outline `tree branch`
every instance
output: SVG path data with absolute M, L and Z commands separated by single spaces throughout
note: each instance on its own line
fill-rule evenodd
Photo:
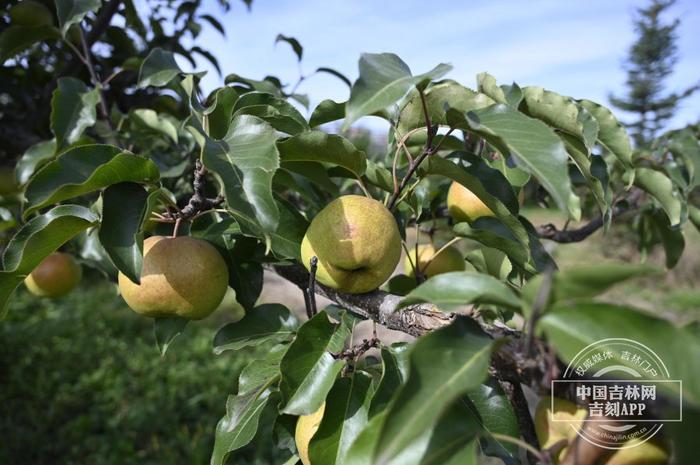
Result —
M 400 331 L 413 336 L 420 336 L 428 332 L 445 326 L 453 321 L 455 315 L 442 312 L 433 304 L 417 304 L 399 308 L 399 303 L 402 297 L 379 290 L 363 294 L 346 294 L 316 283 L 315 290 L 317 294 L 325 297 L 354 314 L 364 319 L 372 320 L 390 329 Z M 295 284 L 303 290 L 308 289 L 309 275 L 304 267 L 296 265 L 274 265 L 273 270 L 280 276 Z

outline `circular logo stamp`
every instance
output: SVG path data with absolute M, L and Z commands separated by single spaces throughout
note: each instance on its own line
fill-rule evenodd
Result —
M 582 424 L 570 424 L 580 437 L 597 446 L 609 449 L 620 449 L 637 446 L 650 439 L 661 430 L 665 422 L 682 420 L 682 385 L 680 380 L 672 380 L 666 365 L 656 353 L 645 345 L 633 340 L 621 338 L 611 338 L 598 341 L 587 346 L 574 357 L 559 380 L 552 381 L 552 398 L 563 389 L 575 394 L 577 403 L 587 408 L 589 414 Z M 671 412 L 669 408 L 658 409 L 661 393 L 667 398 L 669 393 L 678 396 L 678 412 Z M 552 416 L 552 421 L 572 421 L 556 419 Z

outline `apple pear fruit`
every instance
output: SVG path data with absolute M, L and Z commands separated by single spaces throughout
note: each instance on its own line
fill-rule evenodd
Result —
M 300 416 L 297 421 L 295 432 L 295 441 L 299 457 L 303 465 L 311 465 L 309 458 L 309 443 L 317 431 L 322 420 L 325 409 L 325 401 L 316 412 L 306 415 Z
M 450 186 L 447 197 L 447 206 L 450 214 L 455 222 L 472 222 L 481 217 L 488 216 L 494 216 L 493 211 L 487 206 L 471 191 L 459 183 L 455 181 Z
M 440 251 L 440 249 L 431 244 L 418 245 L 418 258 L 416 261 L 416 252 L 415 247 L 411 248 L 405 260 L 404 265 L 405 274 L 411 277 L 415 277 L 415 271 L 414 267 L 419 269 L 427 277 L 431 277 L 438 274 L 456 271 L 463 271 L 465 268 L 465 260 L 461 253 L 457 248 L 450 246 Z
M 80 265 L 70 254 L 59 252 L 54 252 L 45 258 L 25 279 L 25 284 L 28 290 L 36 296 L 54 298 L 61 297 L 67 294 L 77 286 L 81 279 L 82 275 L 82 271 Z
M 332 201 L 313 219 L 303 239 L 301 246 L 302 263 L 309 269 L 311 258 L 315 255 L 318 259 L 316 278 L 321 284 L 349 293 L 363 293 L 376 289 L 390 277 L 399 261 L 401 254 L 401 239 L 395 219 L 383 204 L 373 199 L 356 195 L 346 195 Z
M 604 463 L 604 465 L 667 465 L 669 462 L 669 455 L 664 449 L 654 442 L 648 441 L 642 443 L 640 439 L 632 439 L 625 443 L 622 449 L 618 450 L 609 458 Z
M 204 318 L 209 315 L 220 305 L 228 288 L 228 271 L 226 263 L 214 246 L 201 239 L 184 236 L 176 237 L 152 236 L 144 241 L 144 253 L 140 284 L 136 284 L 120 272 L 118 278 L 120 292 L 130 308 L 140 314 L 151 317 L 168 317 L 177 316 L 194 320 Z
M 584 421 L 587 417 L 588 412 L 585 408 L 578 406 L 574 403 L 564 399 L 556 398 L 545 396 L 540 401 L 536 408 L 534 422 L 538 440 L 542 449 L 547 449 L 551 447 L 562 440 L 566 440 L 570 445 L 577 435 L 577 431 L 583 427 Z M 567 448 L 565 446 L 554 459 L 557 461 L 564 457 Z

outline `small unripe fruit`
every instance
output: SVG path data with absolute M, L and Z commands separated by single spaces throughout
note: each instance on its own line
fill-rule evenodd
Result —
M 429 244 L 418 245 L 418 258 L 416 261 L 416 255 L 415 248 L 411 248 L 404 262 L 404 268 L 405 274 L 412 277 L 415 276 L 415 268 L 418 268 L 422 274 L 429 278 L 438 274 L 456 271 L 463 271 L 465 268 L 465 261 L 461 253 L 457 248 L 450 246 L 440 251 L 438 255 L 434 255 L 441 249 Z
M 322 420 L 325 409 L 325 401 L 318 410 L 308 415 L 303 415 L 298 418 L 295 433 L 295 440 L 298 453 L 303 465 L 311 465 L 309 458 L 309 443 L 317 431 Z
M 151 317 L 168 317 L 177 316 L 189 319 L 201 319 L 212 313 L 220 304 L 228 288 L 228 270 L 225 262 L 215 247 L 204 240 L 185 236 L 173 238 L 161 236 L 152 236 L 144 241 L 144 253 L 140 284 L 134 283 L 120 272 L 118 278 L 120 291 L 127 304 L 137 313 Z
M 455 222 L 472 222 L 481 217 L 488 216 L 494 216 L 493 211 L 487 206 L 471 191 L 459 183 L 453 182 L 450 187 L 448 192 L 447 201 L 448 210 L 450 214 Z
M 78 262 L 70 254 L 59 252 L 55 252 L 44 259 L 25 279 L 25 284 L 28 290 L 33 294 L 42 297 L 56 298 L 61 297 L 67 294 L 77 286 L 81 279 L 82 275 L 82 271 Z
M 303 264 L 309 269 L 311 257 L 316 256 L 318 260 L 316 278 L 321 284 L 349 293 L 363 293 L 376 289 L 390 277 L 401 257 L 401 239 L 396 221 L 391 213 L 381 202 L 363 196 L 345 195 L 331 202 L 313 219 L 303 239 L 301 246 L 301 256 Z

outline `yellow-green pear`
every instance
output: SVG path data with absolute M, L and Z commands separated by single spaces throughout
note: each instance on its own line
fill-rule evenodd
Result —
M 346 195 L 332 201 L 313 219 L 303 239 L 301 246 L 301 256 L 303 264 L 310 270 L 310 260 L 315 255 L 318 259 L 316 278 L 321 284 L 349 293 L 363 293 L 376 289 L 390 277 L 399 262 L 401 254 L 401 239 L 395 219 L 383 204 L 367 197 L 355 195 Z
M 144 253 L 140 284 L 136 284 L 120 272 L 118 279 L 120 292 L 131 309 L 140 314 L 151 317 L 178 316 L 189 319 L 201 319 L 212 313 L 220 304 L 228 288 L 228 270 L 225 262 L 215 247 L 201 239 L 184 236 L 176 237 L 152 236 L 144 241 Z
M 25 279 L 25 285 L 31 293 L 38 296 L 54 298 L 63 296 L 67 294 L 77 286 L 81 279 L 82 275 L 82 271 L 80 265 L 70 254 L 59 252 L 54 252 L 45 258 Z
M 624 444 L 623 448 L 615 452 L 603 465 L 667 465 L 669 462 L 669 455 L 662 447 L 655 443 L 650 441 L 642 442 L 638 439 L 632 439 Z
M 9 13 L 12 25 L 29 26 L 49 26 L 53 24 L 53 16 L 50 10 L 43 4 L 37 1 L 31 0 L 24 0 L 10 8 Z
M 245 310 L 241 304 L 236 299 L 236 294 L 233 288 L 229 287 L 226 292 L 223 299 L 215 311 L 220 314 L 224 314 L 228 317 L 226 321 L 235 322 L 240 321 L 245 315 Z
M 471 191 L 457 182 L 453 182 L 450 187 L 448 192 L 447 201 L 448 210 L 450 214 L 455 222 L 472 222 L 481 217 L 488 216 L 494 216 L 494 213 Z
M 453 246 L 449 246 L 440 251 L 440 249 L 431 244 L 418 245 L 418 258 L 416 261 L 416 252 L 415 247 L 410 248 L 408 255 L 404 262 L 404 266 L 405 274 L 412 277 L 415 276 L 415 267 L 422 271 L 420 272 L 427 277 L 431 277 L 438 274 L 456 271 L 463 271 L 465 268 L 465 261 L 460 251 Z
M 582 427 L 587 416 L 587 409 L 578 406 L 572 402 L 564 399 L 547 397 L 542 398 L 536 408 L 534 422 L 538 440 L 542 449 L 548 449 L 563 439 L 569 444 L 576 438 L 577 433 Z M 555 459 L 557 461 L 564 457 L 567 447 L 563 448 Z
M 297 421 L 295 433 L 295 441 L 298 453 L 303 465 L 311 465 L 309 458 L 309 443 L 317 431 L 322 420 L 325 409 L 325 401 L 318 410 L 308 415 L 300 416 Z

